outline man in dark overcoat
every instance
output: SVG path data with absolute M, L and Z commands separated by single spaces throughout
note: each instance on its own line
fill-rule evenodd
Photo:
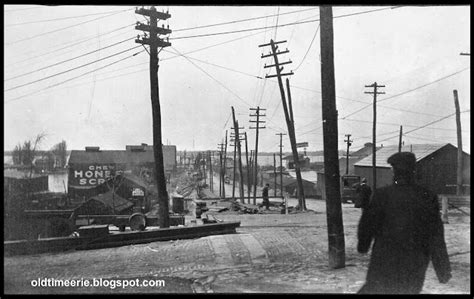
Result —
M 391 156 L 387 161 L 392 167 L 394 176 L 392 185 L 375 190 L 368 207 L 363 210 L 358 229 L 358 252 L 367 253 L 373 240 L 374 241 L 365 285 L 357 293 L 366 294 L 419 294 L 422 289 L 428 264 L 431 260 L 438 279 L 440 283 L 446 283 L 451 277 L 451 269 L 444 237 L 444 230 L 440 215 L 438 200 L 436 194 L 414 183 L 416 158 L 412 152 L 400 152 Z

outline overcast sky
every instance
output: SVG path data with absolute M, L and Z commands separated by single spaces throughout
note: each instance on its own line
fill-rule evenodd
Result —
M 133 40 L 140 32 L 133 27 L 137 21 L 146 22 L 144 17 L 135 13 L 135 6 L 68 6 L 6 5 L 4 11 L 4 149 L 9 150 L 40 133 L 47 134 L 39 148 L 48 149 L 62 140 L 66 140 L 69 149 L 82 149 L 86 146 L 99 146 L 103 149 L 124 149 L 127 144 L 152 143 L 152 122 L 148 65 L 148 52 Z M 323 149 L 321 102 L 321 84 L 319 6 L 157 6 L 158 10 L 168 10 L 172 18 L 159 22 L 173 30 L 169 38 L 172 45 L 160 51 L 159 79 L 163 143 L 176 145 L 179 150 L 215 150 L 231 126 L 231 105 L 235 108 L 237 119 L 249 136 L 249 149 L 255 148 L 255 130 L 249 129 L 250 108 L 266 108 L 266 128 L 259 132 L 259 152 L 279 152 L 279 133 L 287 131 L 276 78 L 264 79 L 265 74 L 274 74 L 275 70 L 263 66 L 273 63 L 271 58 L 261 59 L 261 54 L 270 50 L 257 47 L 272 40 L 287 40 L 280 48 L 288 48 L 289 54 L 279 55 L 280 61 L 293 61 L 284 70 L 295 72 L 290 78 L 297 142 L 308 142 L 310 151 Z M 345 134 L 351 134 L 353 151 L 372 141 L 372 95 L 364 94 L 365 86 L 377 82 L 386 94 L 378 96 L 377 145 L 398 145 L 399 125 L 403 126 L 405 144 L 436 143 L 450 142 L 457 147 L 455 111 L 453 89 L 458 91 L 461 112 L 463 149 L 470 153 L 470 56 L 459 55 L 463 52 L 470 53 L 470 6 L 405 6 L 392 9 L 387 6 L 337 6 L 333 8 L 335 73 L 338 116 L 339 149 L 346 149 Z M 291 150 L 287 134 L 283 142 L 285 151 Z

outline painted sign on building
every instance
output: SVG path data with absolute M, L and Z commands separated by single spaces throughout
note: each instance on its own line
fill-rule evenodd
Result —
M 107 178 L 112 177 L 115 173 L 116 166 L 112 164 L 96 164 L 87 166 L 79 165 L 75 169 L 70 169 L 69 184 L 75 186 L 87 187 L 99 185 L 105 182 Z

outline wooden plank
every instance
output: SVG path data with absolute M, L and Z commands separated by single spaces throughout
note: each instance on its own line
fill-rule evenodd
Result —
M 49 252 L 57 252 L 69 250 L 81 250 L 113 247 L 161 241 L 196 238 L 212 235 L 235 233 L 236 228 L 240 226 L 240 221 L 236 222 L 225 222 L 183 227 L 173 227 L 146 231 L 126 232 L 115 234 L 110 234 L 101 238 L 73 237 L 66 237 L 31 240 L 4 241 L 4 252 L 6 256 L 11 255 L 16 255 L 35 254 Z

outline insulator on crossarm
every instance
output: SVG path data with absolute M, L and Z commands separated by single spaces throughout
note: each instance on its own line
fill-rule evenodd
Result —
M 164 24 L 162 24 L 162 28 L 164 29 Z

